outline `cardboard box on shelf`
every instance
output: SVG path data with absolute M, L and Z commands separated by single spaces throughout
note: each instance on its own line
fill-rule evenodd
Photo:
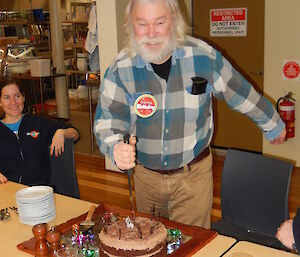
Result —
M 50 59 L 31 59 L 33 60 L 29 60 L 29 64 L 32 78 L 33 77 L 45 77 L 50 76 Z

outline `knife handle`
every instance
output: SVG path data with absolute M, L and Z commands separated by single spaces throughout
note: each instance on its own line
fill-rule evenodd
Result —
M 123 142 L 127 144 L 129 144 L 130 134 L 125 134 L 123 138 Z M 128 169 L 130 170 L 127 170 L 127 175 L 128 173 L 129 177 L 128 179 L 130 179 L 130 175 L 131 176 L 133 172 L 132 169 Z

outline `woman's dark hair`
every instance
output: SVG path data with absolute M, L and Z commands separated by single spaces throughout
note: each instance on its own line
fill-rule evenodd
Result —
M 2 90 L 5 86 L 13 84 L 17 86 L 19 89 L 22 95 L 26 94 L 25 93 L 24 89 L 18 84 L 16 80 L 13 79 L 8 77 L 9 78 L 3 78 L 0 83 L 0 97 L 2 94 Z

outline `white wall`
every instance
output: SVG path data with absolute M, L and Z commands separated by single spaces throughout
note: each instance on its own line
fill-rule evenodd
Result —
M 118 43 L 118 47 L 119 51 L 124 47 L 124 43 L 126 35 L 126 33 L 124 29 L 124 17 L 126 6 L 128 5 L 129 1 L 130 0 L 121 0 L 123 1 L 118 1 L 116 6 L 117 24 Z
M 264 89 L 266 94 L 275 100 L 283 96 L 288 92 L 291 91 L 296 94 L 293 97 L 297 99 L 296 106 L 296 123 L 295 138 L 289 140 L 282 145 L 270 145 L 265 139 L 263 143 L 263 153 L 264 153 L 291 160 L 296 162 L 296 166 L 300 167 L 300 80 L 296 81 L 288 81 L 282 79 L 282 65 L 284 60 L 300 60 L 300 24 L 299 20 L 300 0 L 265 0 L 265 52 L 264 75 Z
M 181 9 L 183 15 L 185 19 L 189 26 L 191 26 L 192 22 L 191 7 L 192 9 L 192 0 L 178 0 L 179 6 Z
M 98 37 L 99 52 L 100 62 L 101 77 L 103 77 L 104 73 L 109 66 L 112 61 L 118 53 L 117 34 L 117 28 L 116 5 L 116 0 L 96 0 L 97 11 Z
M 120 12 L 119 8 L 116 8 L 118 0 L 96 0 L 97 10 L 98 37 L 98 38 L 100 65 L 101 78 L 103 78 L 105 72 L 119 51 L 118 44 L 119 40 L 118 39 L 118 24 L 120 24 L 119 19 L 123 19 L 123 13 L 121 18 L 118 14 Z M 110 159 L 106 156 L 105 161 L 106 169 L 113 170 L 118 170 L 115 165 L 113 165 Z
M 123 27 L 124 13 L 127 4 L 129 0 L 122 0 L 122 2 L 119 0 L 96 0 L 97 10 L 98 34 L 99 35 L 98 39 L 100 62 L 101 76 L 103 76 L 106 69 L 107 69 L 122 47 L 125 35 Z

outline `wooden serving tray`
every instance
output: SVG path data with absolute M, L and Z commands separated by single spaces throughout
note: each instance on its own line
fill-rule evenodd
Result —
M 159 218 L 160 221 L 167 227 L 173 229 L 180 229 L 183 235 L 191 238 L 185 242 L 183 242 L 179 248 L 169 256 L 172 257 L 179 257 L 186 256 L 188 257 L 193 255 L 218 235 L 216 231 L 208 230 L 202 228 L 191 226 L 186 225 L 168 220 L 169 219 Z M 101 203 L 96 209 L 93 216 L 93 220 L 102 217 L 105 212 L 112 212 L 120 215 L 127 216 L 131 216 L 131 211 L 123 209 L 122 208 L 103 203 Z M 71 230 L 73 224 L 78 224 L 86 218 L 87 212 L 66 222 L 55 227 L 63 234 L 64 234 Z M 18 249 L 30 254 L 34 256 L 35 243 L 35 239 L 34 237 L 17 245 Z M 136 216 L 150 217 L 150 215 L 142 213 L 137 212 Z

